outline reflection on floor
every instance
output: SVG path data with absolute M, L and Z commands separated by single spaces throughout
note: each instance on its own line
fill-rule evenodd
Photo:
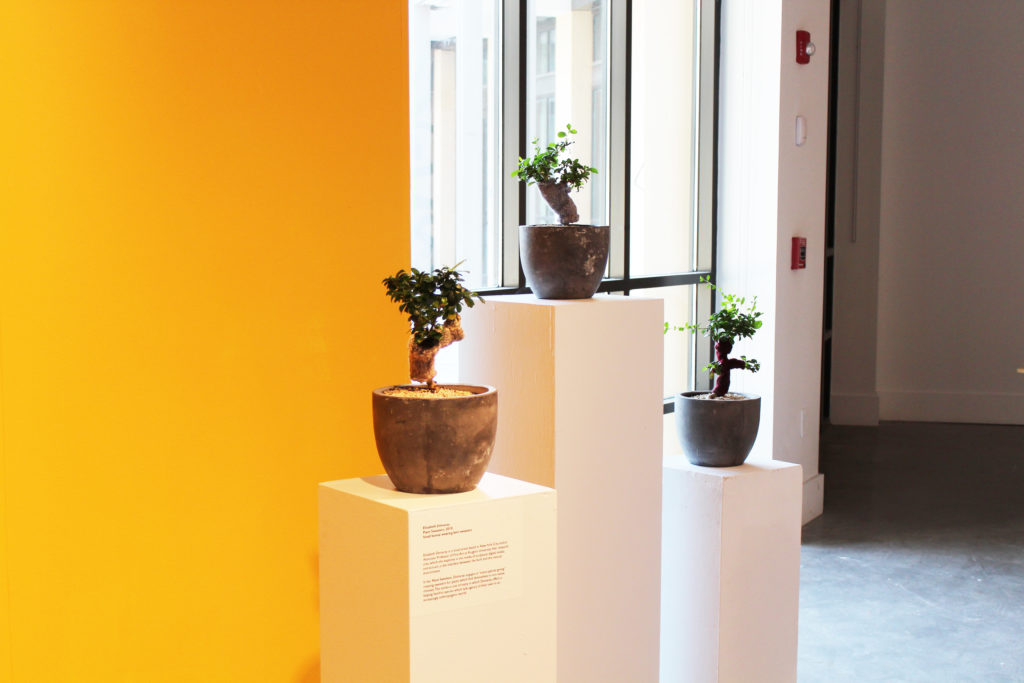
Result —
M 799 678 L 800 683 L 886 681 L 939 683 L 1024 681 L 1024 427 L 909 423 L 885 423 L 878 427 L 829 427 L 822 439 L 821 468 L 826 477 L 825 514 L 804 528 L 801 579 Z

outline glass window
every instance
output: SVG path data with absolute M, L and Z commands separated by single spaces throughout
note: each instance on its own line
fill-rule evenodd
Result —
M 665 298 L 667 320 L 675 324 L 707 318 L 712 300 L 697 284 L 700 277 L 713 274 L 713 209 L 717 4 L 716 0 L 444 0 L 410 0 L 410 123 L 412 178 L 412 265 L 426 269 L 462 262 L 470 286 L 489 296 L 526 291 L 518 260 L 518 225 L 558 220 L 534 187 L 527 188 L 510 177 L 519 157 L 532 154 L 532 138 L 545 145 L 570 123 L 578 130 L 570 154 L 599 169 L 585 188 L 574 196 L 581 222 L 612 226 L 611 258 L 603 292 L 621 295 Z M 666 337 L 664 394 L 709 386 L 701 367 L 710 360 L 710 343 L 678 332 Z
M 691 390 L 694 385 L 695 373 L 694 354 L 695 340 L 692 334 L 672 331 L 665 334 L 664 396 Z M 692 321 L 694 287 L 691 285 L 633 290 L 630 295 L 642 297 L 664 299 L 665 315 L 666 321 L 673 325 L 680 325 L 684 322 Z
M 649 275 L 696 270 L 694 260 L 696 172 L 695 156 L 696 118 L 694 87 L 697 70 L 686 66 L 694 63 L 696 43 L 694 0 L 679 0 L 669 3 L 646 0 L 633 0 L 632 78 L 630 153 L 631 172 L 630 183 L 630 271 L 633 276 Z
M 475 289 L 500 286 L 501 204 L 499 175 L 501 51 L 500 29 L 501 5 L 497 0 L 452 0 L 443 4 L 414 0 L 409 4 L 410 46 L 410 104 L 412 264 L 425 270 L 461 262 L 468 284 Z
M 538 74 L 546 74 L 555 72 L 555 49 L 556 45 L 555 40 L 555 22 L 553 18 L 543 18 L 538 20 L 537 29 L 537 57 L 536 61 Z
M 556 140 L 557 133 L 571 123 L 579 132 L 569 150 L 572 156 L 598 169 L 597 179 L 608 173 L 607 142 L 609 132 L 607 123 L 609 102 L 606 96 L 609 80 L 607 4 L 596 0 L 531 0 L 527 5 L 528 38 L 527 43 L 527 111 L 531 113 L 526 125 L 526 137 L 529 142 L 536 138 L 542 146 Z M 607 224 L 608 193 L 606 182 L 589 182 L 573 199 L 579 211 L 581 223 Z M 532 224 L 557 222 L 556 216 L 535 190 L 527 193 L 527 209 L 526 222 Z M 526 153 L 533 152 L 530 144 Z

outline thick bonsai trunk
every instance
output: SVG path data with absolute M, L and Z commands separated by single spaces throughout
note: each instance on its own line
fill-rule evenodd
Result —
M 436 375 L 434 363 L 436 355 L 440 349 L 464 338 L 464 332 L 461 326 L 461 319 L 457 318 L 446 322 L 442 329 L 442 338 L 439 344 L 426 348 L 419 345 L 412 338 L 409 343 L 410 377 L 414 381 L 425 382 L 431 391 L 436 387 L 433 379 Z
M 569 186 L 564 183 L 538 183 L 538 187 L 544 199 L 559 217 L 560 222 L 565 225 L 576 223 L 579 219 L 577 208 L 569 195 Z
M 737 359 L 731 359 L 727 356 L 731 351 L 733 347 L 732 343 L 723 340 L 715 343 L 716 358 L 719 364 L 720 371 L 716 379 L 715 385 L 712 393 L 717 396 L 723 396 L 728 393 L 730 386 L 730 378 L 731 370 L 738 369 L 746 369 L 746 364 L 743 360 Z

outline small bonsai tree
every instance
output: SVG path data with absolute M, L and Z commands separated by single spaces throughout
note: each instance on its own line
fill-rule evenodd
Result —
M 565 130 L 557 133 L 559 141 L 550 143 L 545 147 L 541 147 L 537 138 L 533 138 L 534 156 L 530 158 L 519 158 L 519 167 L 511 175 L 530 185 L 537 184 L 543 198 L 559 217 L 560 222 L 565 225 L 573 224 L 579 220 L 577 208 L 569 195 L 570 190 L 579 191 L 587 181 L 592 173 L 598 173 L 596 168 L 584 165 L 577 159 L 559 158 L 574 141 L 568 140 L 568 135 L 574 135 L 578 132 L 568 123 Z
M 483 300 L 479 295 L 467 289 L 461 284 L 463 277 L 456 269 L 460 263 L 453 267 L 443 267 L 428 273 L 412 268 L 410 273 L 403 270 L 383 280 L 389 298 L 399 304 L 399 309 L 408 316 L 412 335 L 409 342 L 410 378 L 414 381 L 425 382 L 432 392 L 435 388 L 434 378 L 436 374 L 434 362 L 437 353 L 440 349 L 464 338 L 460 316 L 463 306 L 474 307 L 474 299 Z
M 757 360 L 749 359 L 744 356 L 737 358 L 728 358 L 736 341 L 746 338 L 751 338 L 762 325 L 760 318 L 763 313 L 756 311 L 756 296 L 747 307 L 745 298 L 719 291 L 721 298 L 719 309 L 712 314 L 704 326 L 687 323 L 680 327 L 665 323 L 665 333 L 669 330 L 699 332 L 714 341 L 715 345 L 716 360 L 705 366 L 705 370 L 717 376 L 712 395 L 723 398 L 729 391 L 731 371 L 741 369 L 757 372 L 760 366 Z M 717 289 L 708 276 L 700 280 L 712 290 Z

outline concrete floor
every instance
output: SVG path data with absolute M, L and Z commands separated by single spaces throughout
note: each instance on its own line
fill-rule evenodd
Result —
M 1024 427 L 909 423 L 885 423 L 878 427 L 828 427 L 822 438 L 821 469 L 826 476 L 825 515 L 804 527 L 800 603 L 799 679 L 802 683 L 887 681 L 910 682 L 1024 682 Z

